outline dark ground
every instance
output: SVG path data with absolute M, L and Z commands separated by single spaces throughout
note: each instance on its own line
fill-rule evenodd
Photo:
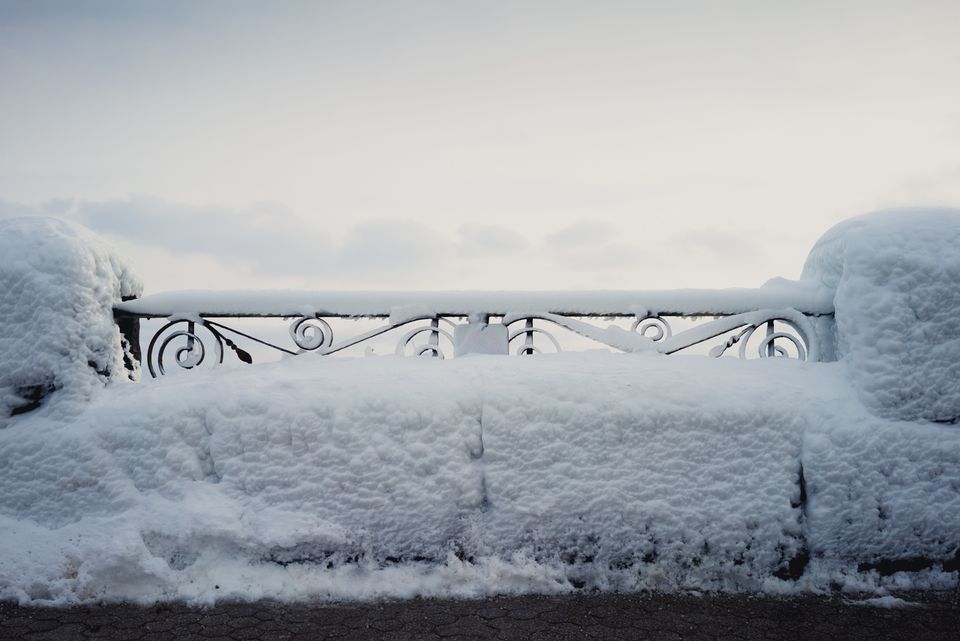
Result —
M 169 639 L 214 641 L 343 639 L 348 640 L 506 639 L 517 640 L 643 639 L 828 641 L 838 639 L 888 640 L 960 640 L 960 591 L 899 595 L 907 600 L 922 602 L 917 607 L 885 609 L 853 604 L 841 597 L 806 596 L 784 599 L 743 595 L 585 594 L 558 596 L 499 597 L 475 601 L 421 600 L 360 604 L 220 604 L 211 608 L 193 608 L 175 604 L 152 606 L 102 605 L 64 609 L 21 607 L 12 603 L 0 603 L 0 640 L 69 641 L 86 639 L 156 641 Z

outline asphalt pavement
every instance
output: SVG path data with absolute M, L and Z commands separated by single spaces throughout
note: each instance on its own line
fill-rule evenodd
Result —
M 78 641 L 88 639 L 111 641 L 246 641 L 341 639 L 354 641 L 441 640 L 449 641 L 486 639 L 535 641 L 610 640 L 750 640 L 828 641 L 846 639 L 870 641 L 897 640 L 960 641 L 960 591 L 899 594 L 914 605 L 896 608 L 873 607 L 842 596 L 808 596 L 785 598 L 746 595 L 638 594 L 582 593 L 559 596 L 498 597 L 479 600 L 422 599 L 371 603 L 222 603 L 206 608 L 164 603 L 148 607 L 116 604 L 63 608 L 38 608 L 0 602 L 0 639 L 7 641 Z

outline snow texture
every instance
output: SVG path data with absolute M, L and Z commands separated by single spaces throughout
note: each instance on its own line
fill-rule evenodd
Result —
M 822 425 L 831 425 L 829 430 L 808 429 L 804 444 L 804 465 L 809 496 L 807 516 L 811 530 L 816 532 L 814 552 L 852 562 L 875 564 L 883 560 L 911 558 L 950 559 L 960 552 L 960 430 L 954 427 L 871 420 L 866 414 L 847 411 L 833 417 L 824 416 Z
M 803 423 L 792 411 L 776 408 L 776 400 L 765 404 L 757 383 L 765 365 L 740 372 L 737 378 L 752 389 L 744 393 L 722 380 L 731 362 L 701 369 L 699 359 L 680 357 L 668 364 L 656 358 L 627 359 L 601 358 L 566 361 L 569 365 L 549 369 L 531 359 L 504 369 L 483 408 L 484 471 L 491 504 L 483 523 L 485 550 L 520 549 L 542 561 L 569 563 L 571 580 L 600 586 L 632 589 L 659 586 L 757 588 L 757 577 L 772 575 L 801 550 L 800 455 Z M 691 385 L 690 366 L 697 368 L 698 380 Z
M 445 361 L 391 357 L 336 359 L 306 356 L 254 367 L 228 367 L 113 388 L 79 416 L 63 419 L 36 412 L 0 433 L 0 598 L 60 603 L 99 599 L 215 601 L 224 598 L 334 599 L 568 591 L 578 587 L 612 589 L 823 590 L 838 585 L 854 590 L 948 586 L 957 576 L 941 567 L 956 551 L 960 529 L 960 429 L 889 421 L 871 415 L 857 402 L 843 365 L 654 355 L 586 353 L 519 358 L 481 356 Z M 925 553 L 938 562 L 923 572 L 883 576 L 863 563 Z M 807 549 L 815 558 L 793 578 L 789 572 Z M 801 500 L 801 464 L 809 493 L 807 506 Z
M 960 209 L 914 209 L 880 212 L 846 220 L 828 231 L 814 246 L 804 266 L 803 276 L 835 291 L 835 331 L 825 332 L 825 337 L 836 341 L 836 355 L 847 362 L 856 388 L 864 404 L 881 416 L 909 420 L 955 421 L 960 418 L 960 248 Z
M 3 229 L 3 313 L 18 340 L 4 342 L 4 385 L 47 380 L 64 390 L 45 408 L 10 419 L 0 439 L 0 598 L 56 604 L 98 600 L 338 599 L 569 591 L 577 588 L 873 592 L 881 598 L 890 590 L 956 587 L 960 565 L 960 427 L 926 421 L 957 416 L 956 292 L 947 282 L 958 275 L 955 212 L 927 211 L 859 218 L 828 233 L 812 251 L 799 290 L 836 292 L 836 322 L 831 331 L 840 363 L 587 352 L 519 358 L 479 355 L 447 361 L 394 357 L 332 359 L 311 354 L 251 367 L 227 365 L 92 393 L 104 385 L 86 361 L 116 369 L 123 354 L 108 311 L 112 301 L 139 288 L 120 262 L 85 232 L 53 221 L 9 222 Z M 56 348 L 35 349 L 52 335 Z
M 793 308 L 808 314 L 831 314 L 833 289 L 822 287 L 812 281 L 793 281 L 777 278 L 758 288 L 651 290 L 531 291 L 347 292 L 329 291 L 325 292 L 257 290 L 164 292 L 119 305 L 120 309 L 143 316 L 162 317 L 185 313 L 193 313 L 211 316 L 260 316 L 325 315 L 355 317 L 388 317 L 395 323 L 439 314 L 465 317 L 478 313 L 502 316 L 507 314 L 548 313 L 601 317 L 628 316 L 650 312 L 703 316 L 740 313 L 763 309 Z
M 52 218 L 26 217 L 0 220 L 0 385 L 0 428 L 9 423 L 11 412 L 23 407 L 54 390 L 59 390 L 57 405 L 60 411 L 79 411 L 95 391 L 124 370 L 121 339 L 113 317 L 112 306 L 126 296 L 140 295 L 141 283 L 123 260 L 103 241 L 81 226 Z
M 860 600 L 847 600 L 846 604 L 888 609 L 919 607 L 920 603 L 908 601 L 890 595 Z

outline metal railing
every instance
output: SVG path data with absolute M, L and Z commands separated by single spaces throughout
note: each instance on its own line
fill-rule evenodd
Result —
M 832 297 L 820 291 L 765 287 L 753 289 L 637 291 L 548 292 L 189 292 L 159 294 L 117 304 L 113 310 L 117 319 L 131 334 L 138 318 L 164 318 L 168 321 L 150 338 L 146 358 L 147 369 L 154 378 L 166 373 L 171 355 L 176 365 L 187 370 L 209 363 L 221 363 L 230 351 L 242 362 L 253 363 L 252 355 L 240 345 L 248 341 L 290 355 L 309 353 L 331 355 L 396 330 L 406 330 L 396 342 L 396 353 L 442 358 L 477 353 L 526 355 L 563 349 L 555 330 L 560 327 L 597 343 L 624 352 L 657 352 L 669 355 L 714 340 L 709 356 L 720 357 L 735 347 L 740 358 L 792 357 L 802 360 L 819 360 L 820 353 L 813 319 L 833 314 Z M 252 318 L 287 318 L 291 343 L 282 346 L 226 324 L 225 319 Z M 336 339 L 329 319 L 358 318 L 384 319 L 383 325 Z M 675 332 L 671 322 L 680 318 L 702 320 L 683 331 Z M 615 324 L 601 325 L 602 319 L 631 319 L 629 329 Z

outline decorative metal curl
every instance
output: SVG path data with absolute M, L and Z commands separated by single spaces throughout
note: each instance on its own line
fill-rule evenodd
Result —
M 312 351 L 322 347 L 328 347 L 332 346 L 333 336 L 332 329 L 328 322 L 319 316 L 304 316 L 291 323 L 289 330 L 292 339 L 299 348 L 306 351 Z
M 247 337 L 247 335 L 217 323 L 204 319 L 199 321 L 188 318 L 175 318 L 155 333 L 148 347 L 147 358 L 148 369 L 152 377 L 165 374 L 164 357 L 166 350 L 174 340 L 185 339 L 185 344 L 175 351 L 175 360 L 178 366 L 184 369 L 192 369 L 199 366 L 208 358 L 207 347 L 199 333 L 198 324 L 212 336 L 214 366 L 222 364 L 225 352 L 224 346 L 229 347 L 236 355 L 239 360 L 249 365 L 254 361 L 249 353 L 237 346 L 235 342 L 223 334 L 220 329 L 228 330 Z M 173 332 L 160 341 L 161 336 L 172 327 L 182 323 L 187 323 L 186 329 Z
M 396 355 L 404 355 L 408 346 L 412 344 L 413 339 L 420 334 L 426 333 L 430 334 L 427 344 L 419 346 L 413 344 L 414 355 L 419 356 L 429 355 L 441 360 L 445 360 L 445 355 L 440 347 L 439 340 L 441 335 L 447 338 L 452 345 L 454 341 L 451 333 L 439 327 L 439 321 L 442 320 L 448 324 L 454 326 L 449 320 L 441 318 L 433 318 L 430 325 L 413 328 L 401 337 L 398 342 L 396 350 Z
M 557 339 L 549 332 L 541 328 L 534 327 L 534 318 L 526 318 L 523 328 L 515 330 L 508 335 L 508 344 L 520 336 L 524 335 L 524 342 L 518 349 L 516 353 L 518 356 L 542 353 L 542 350 L 534 344 L 534 339 L 535 335 L 539 334 L 548 338 L 554 346 L 557 352 L 561 352 L 562 349 Z
M 777 345 L 775 341 L 780 339 L 784 339 L 792 343 L 798 354 L 798 360 L 806 360 L 806 351 L 801 341 L 795 335 L 786 332 L 773 332 L 768 334 L 758 343 L 758 353 L 761 358 L 774 357 L 782 357 L 789 358 L 790 355 L 786 348 L 781 345 Z
M 649 338 L 654 342 L 659 342 L 672 336 L 672 328 L 665 318 L 659 315 L 650 315 L 648 316 L 637 316 L 631 326 L 631 331 L 636 332 L 642 336 Z M 653 334 L 651 337 L 647 334 L 652 330 Z
M 762 325 L 766 325 L 766 334 L 757 344 L 757 355 L 761 358 L 791 358 L 790 354 L 786 347 L 776 344 L 777 340 L 785 340 L 791 343 L 796 351 L 798 360 L 807 360 L 807 352 L 800 328 L 790 321 L 785 319 L 771 319 L 763 323 L 754 324 L 746 327 L 726 340 L 724 344 L 716 346 L 710 350 L 709 355 L 713 357 L 720 357 L 732 346 L 739 343 L 738 357 L 742 359 L 748 358 L 748 345 L 755 332 Z M 775 331 L 774 321 L 784 324 L 797 334 L 781 331 Z
M 152 338 L 148 348 L 147 360 L 149 373 L 155 378 L 159 375 L 165 375 L 164 356 L 167 349 L 174 340 L 185 339 L 185 344 L 177 348 L 175 354 L 175 360 L 178 366 L 184 369 L 192 369 L 199 366 L 208 358 L 207 349 L 196 328 L 197 322 L 193 320 L 183 319 L 175 319 L 160 329 Z M 223 362 L 223 336 L 205 322 L 198 323 L 212 335 L 214 350 L 212 355 L 215 365 Z M 166 336 L 157 347 L 157 343 L 161 336 L 172 327 L 181 323 L 186 323 L 186 329 L 175 331 Z

